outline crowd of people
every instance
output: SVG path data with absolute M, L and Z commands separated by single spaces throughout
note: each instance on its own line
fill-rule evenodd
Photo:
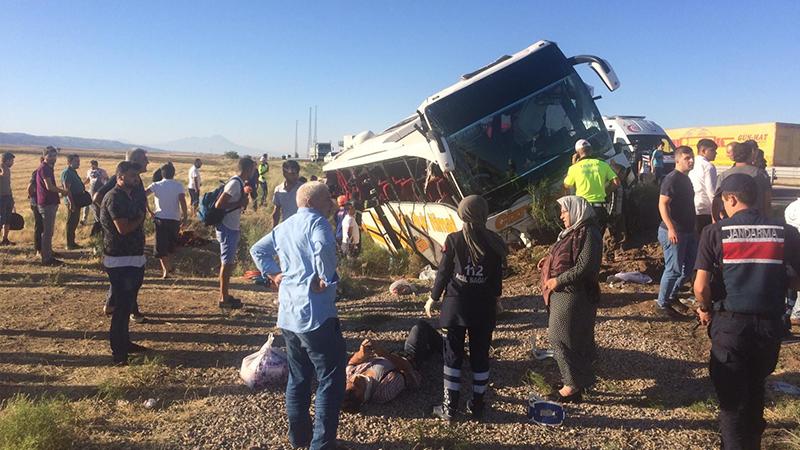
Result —
M 482 420 L 489 406 L 485 396 L 490 378 L 490 348 L 496 324 L 508 249 L 502 237 L 487 228 L 489 206 L 483 196 L 467 195 L 456 206 L 463 229 L 448 234 L 424 314 L 432 319 L 439 304 L 438 326 L 421 319 L 410 331 L 402 352 L 390 352 L 367 338 L 349 359 L 336 306 L 339 258 L 354 258 L 360 249 L 360 232 L 353 198 L 333 192 L 325 182 L 303 180 L 298 162 L 289 159 L 282 164 L 283 181 L 272 190 L 272 228 L 249 249 L 252 261 L 278 291 L 277 325 L 286 344 L 289 372 L 285 401 L 291 445 L 316 449 L 335 448 L 340 411 L 358 411 L 365 403 L 390 401 L 402 391 L 422 384 L 418 365 L 436 353 L 442 355 L 442 400 L 432 408 L 432 416 L 449 421 L 459 416 L 463 360 L 469 359 L 472 394 L 465 407 L 473 419 Z M 650 181 L 659 185 L 658 209 L 662 220 L 658 232 L 665 265 L 655 305 L 661 317 L 668 320 L 689 318 L 691 299 L 680 299 L 682 287 L 693 278 L 695 315 L 711 336 L 710 375 L 720 403 L 720 428 L 724 448 L 758 448 L 764 428 L 764 379 L 775 369 L 782 337 L 786 336 L 790 302 L 797 314 L 796 292 L 800 270 L 800 199 L 787 208 L 784 220 L 770 218 L 771 186 L 762 164 L 763 155 L 752 141 L 728 145 L 734 165 L 718 177 L 714 163 L 718 145 L 706 138 L 697 143 L 697 154 L 686 145 L 675 149 L 675 169 L 664 175 L 662 155 L 649 152 L 648 164 L 660 169 Z M 69 155 L 58 186 L 53 173 L 59 150 L 49 147 L 43 153 L 40 167 L 32 173 L 28 191 L 36 222 L 35 244 L 45 266 L 61 264 L 52 249 L 52 234 L 61 196 L 69 209 L 66 228 L 67 248 L 76 248 L 75 233 L 82 207 L 92 209 L 102 237 L 103 262 L 110 286 L 104 310 L 111 318 L 110 341 L 114 364 L 126 365 L 129 354 L 148 350 L 130 339 L 129 320 L 144 320 L 136 300 L 144 279 L 145 253 L 144 223 L 151 215 L 155 223 L 155 256 L 161 260 L 162 276 L 169 278 L 180 225 L 205 202 L 201 182 L 202 161 L 197 159 L 188 172 L 189 205 L 171 162 L 163 165 L 147 188 L 141 180 L 149 164 L 146 150 L 134 149 L 109 177 L 94 160 L 84 180 L 78 174 L 80 157 Z M 592 366 L 596 355 L 594 327 L 601 294 L 598 278 L 603 255 L 603 233 L 609 221 L 609 200 L 620 187 L 620 169 L 593 155 L 591 143 L 582 139 L 575 143 L 575 157 L 563 184 L 568 193 L 556 201 L 563 228 L 546 256 L 539 261 L 542 297 L 549 313 L 548 338 L 563 381 L 556 398 L 562 403 L 580 403 L 597 379 Z M 236 172 L 220 189 L 212 205 L 223 213 L 215 229 L 220 248 L 219 307 L 226 309 L 242 308 L 242 301 L 230 294 L 230 277 L 236 263 L 242 212 L 248 207 L 253 190 L 266 197 L 268 162 L 239 158 Z M 4 219 L 15 209 L 9 183 L 14 155 L 5 153 L 0 174 L 0 225 L 4 225 L 2 245 L 10 245 Z M 314 377 L 317 381 L 314 421 L 309 414 Z M 431 186 L 436 186 L 436 172 L 429 169 Z M 152 212 L 146 196 L 155 196 Z

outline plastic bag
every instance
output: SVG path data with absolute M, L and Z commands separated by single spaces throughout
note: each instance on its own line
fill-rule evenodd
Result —
M 256 352 L 245 357 L 242 362 L 240 370 L 240 375 L 246 385 L 252 389 L 257 390 L 263 389 L 269 385 L 276 384 L 285 380 L 288 374 L 288 361 L 285 352 L 277 347 L 273 347 L 274 336 L 271 332 L 266 343 Z
M 433 269 L 430 265 L 426 265 L 419 275 L 419 279 L 424 281 L 435 280 L 436 274 L 436 270 Z
M 651 277 L 646 274 L 639 272 L 619 272 L 614 275 L 607 280 L 610 283 L 618 281 L 634 283 L 641 284 L 648 284 L 653 281 Z
M 392 283 L 389 288 L 389 292 L 394 295 L 408 295 L 416 293 L 416 287 L 411 283 L 404 279 L 400 279 Z

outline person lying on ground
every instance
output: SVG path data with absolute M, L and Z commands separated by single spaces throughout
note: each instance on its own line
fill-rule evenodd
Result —
M 425 320 L 419 320 L 410 331 L 402 352 L 391 353 L 368 339 L 363 340 L 358 351 L 350 358 L 346 370 L 347 380 L 343 410 L 356 413 L 364 403 L 385 403 L 395 398 L 407 387 L 415 388 L 421 386 L 422 378 L 418 370 L 419 365 L 433 354 L 441 354 L 443 349 L 443 336 Z

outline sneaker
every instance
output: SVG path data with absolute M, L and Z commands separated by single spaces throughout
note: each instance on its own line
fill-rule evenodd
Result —
M 142 314 L 136 314 L 132 313 L 129 318 L 136 323 L 139 324 L 147 323 L 147 318 Z
M 433 407 L 432 415 L 437 418 L 444 420 L 450 421 L 452 422 L 455 418 L 455 411 L 448 407 L 443 404 L 437 405 Z
M 115 309 L 116 308 L 112 305 L 104 305 L 103 309 L 103 313 L 108 316 L 112 316 Z
M 690 305 L 683 303 L 683 300 L 680 301 L 677 300 L 670 302 L 670 307 L 671 307 L 676 311 L 684 315 L 690 313 L 692 309 Z
M 658 315 L 661 317 L 672 320 L 678 320 L 683 319 L 686 317 L 674 309 L 671 305 L 667 305 L 667 306 L 663 308 L 659 307 L 656 308 Z
M 485 402 L 482 400 L 481 401 L 469 400 L 467 404 L 467 407 L 471 415 L 474 420 L 480 420 L 483 418 L 485 406 Z
M 218 302 L 218 306 L 222 309 L 241 309 L 243 305 L 240 299 L 230 296 L 229 295 L 226 299 Z
M 42 262 L 41 266 L 54 267 L 60 266 L 64 265 L 63 261 L 59 260 L 55 258 L 53 258 L 46 262 Z
M 113 359 L 112 366 L 117 367 L 123 367 L 128 366 L 128 359 L 126 355 L 124 358 L 114 357 Z
M 129 342 L 128 349 L 128 353 L 142 353 L 150 351 L 150 349 L 132 342 Z

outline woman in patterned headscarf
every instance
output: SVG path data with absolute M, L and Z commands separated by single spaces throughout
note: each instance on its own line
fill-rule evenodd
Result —
M 558 392 L 561 402 L 582 402 L 582 391 L 596 382 L 592 366 L 595 351 L 594 330 L 597 304 L 600 294 L 598 279 L 602 253 L 602 240 L 599 228 L 595 220 L 592 206 L 583 198 L 576 196 L 566 196 L 557 200 L 560 207 L 560 216 L 566 228 L 558 235 L 558 240 L 551 248 L 548 256 L 540 262 L 543 297 L 549 308 L 549 318 L 548 337 L 561 373 L 564 385 Z
M 451 421 L 458 405 L 465 338 L 469 333 L 470 361 L 473 377 L 473 397 L 468 407 L 474 419 L 481 419 L 484 408 L 484 397 L 489 375 L 489 349 L 495 324 L 497 299 L 502 292 L 502 266 L 507 253 L 506 245 L 500 236 L 486 228 L 488 205 L 485 199 L 475 194 L 462 199 L 457 211 L 463 223 L 462 230 L 449 234 L 442 249 L 442 260 L 439 266 L 431 295 L 425 306 L 426 312 L 430 318 L 432 305 L 444 295 L 439 325 L 446 330 L 444 357 L 444 402 L 434 408 L 434 416 Z

